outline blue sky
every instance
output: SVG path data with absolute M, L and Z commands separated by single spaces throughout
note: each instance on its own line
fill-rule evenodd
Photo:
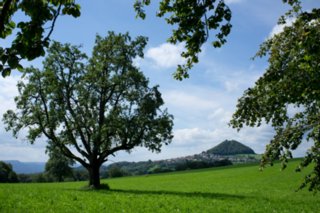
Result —
M 109 30 L 121 33 L 129 32 L 133 38 L 139 35 L 147 36 L 149 41 L 145 51 L 145 59 L 135 59 L 136 64 L 150 80 L 151 85 L 159 84 L 168 112 L 174 115 L 174 139 L 170 145 L 163 147 L 162 152 L 158 154 L 150 152 L 143 148 L 136 148 L 129 154 L 125 152 L 120 152 L 114 157 L 110 158 L 111 161 L 133 161 L 162 159 L 196 154 L 211 148 L 226 139 L 235 139 L 251 147 L 258 153 L 263 153 L 265 145 L 272 139 L 273 131 L 269 125 L 263 125 L 258 128 L 245 128 L 239 132 L 229 127 L 228 123 L 234 111 L 238 99 L 246 88 L 253 86 L 255 81 L 262 75 L 267 65 L 267 58 L 251 60 L 262 42 L 273 33 L 278 31 L 282 28 L 276 26 L 277 20 L 288 8 L 281 0 L 226 0 L 232 11 L 232 21 L 233 27 L 226 45 L 219 49 L 215 49 L 208 43 L 203 46 L 200 61 L 190 72 L 190 78 L 181 82 L 173 79 L 172 74 L 175 70 L 177 64 L 183 62 L 179 54 L 183 49 L 183 44 L 173 45 L 166 43 L 172 29 L 164 20 L 155 17 L 157 2 L 159 1 L 154 0 L 152 5 L 146 8 L 147 16 L 146 20 L 136 19 L 131 0 L 102 0 L 90 1 L 80 0 L 82 15 L 77 19 L 65 16 L 58 19 L 52 39 L 64 42 L 83 45 L 83 50 L 90 56 L 96 34 L 105 36 Z M 0 160 L 41 161 L 46 161 L 48 157 L 45 153 L 45 138 L 41 138 L 36 144 L 30 145 L 24 138 L 22 133 L 18 139 L 14 139 L 10 133 L 5 132 L 4 125 L 0 122 Z M 0 77 L 0 115 L 9 109 L 14 109 L 14 98 L 17 94 L 16 84 L 20 77 L 18 72 L 4 79 Z M 308 9 L 315 6 L 319 7 L 319 1 L 315 0 L 305 1 L 304 9 Z M 304 144 L 294 155 L 301 156 L 306 150 L 309 144 Z M 27 63 L 41 68 L 41 58 Z M 6 46 L 8 42 L 0 40 L 1 45 Z

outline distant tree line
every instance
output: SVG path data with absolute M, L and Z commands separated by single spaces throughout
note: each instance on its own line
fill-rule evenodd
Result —
M 224 160 L 218 160 L 213 162 L 201 161 L 185 161 L 187 162 L 177 164 L 175 168 L 176 171 L 186 170 L 193 169 L 208 168 L 212 167 L 216 167 L 232 165 L 232 163 L 231 161 L 227 159 L 222 159 Z
M 170 172 L 187 170 L 194 169 L 198 169 L 215 167 L 232 165 L 232 162 L 228 159 L 224 159 L 220 160 L 213 161 L 197 160 L 185 160 L 170 162 L 165 160 L 159 161 L 154 161 L 148 160 L 150 161 L 136 162 L 123 162 L 115 163 L 107 167 L 106 172 L 106 177 L 118 177 L 132 175 L 137 175 L 152 174 Z
M 20 182 L 24 183 L 37 182 L 52 182 L 73 181 L 82 181 L 90 179 L 88 173 L 85 169 L 79 168 L 71 168 L 68 164 L 63 166 L 63 160 L 56 161 L 56 164 L 49 160 L 46 165 L 46 171 L 42 173 L 26 174 L 17 174 L 13 169 L 11 164 L 6 162 L 0 161 L 0 183 L 15 183 Z M 59 171 L 58 166 L 61 166 Z M 63 159 L 66 160 L 68 159 Z
M 18 182 L 18 178 L 16 173 L 13 171 L 12 166 L 11 164 L 8 164 L 4 162 L 0 161 L 0 182 L 3 183 L 11 183 Z
M 113 178 L 118 177 L 140 175 L 161 173 L 179 171 L 223 166 L 232 165 L 231 161 L 227 159 L 219 160 L 213 162 L 197 161 L 187 160 L 182 162 L 169 164 L 164 161 L 157 161 L 153 162 L 152 160 L 140 162 L 121 162 L 112 164 L 108 166 L 103 166 L 100 172 L 100 178 Z M 66 169 L 66 167 L 61 167 L 61 171 L 57 171 L 57 168 L 52 170 L 52 161 L 46 165 L 46 171 L 42 173 L 28 174 L 16 174 L 13 170 L 11 165 L 0 161 L 0 183 L 14 183 L 19 182 L 23 183 L 46 182 L 79 181 L 84 181 L 89 180 L 89 175 L 87 170 L 81 167 L 73 168 Z M 57 165 L 62 164 L 59 160 Z M 56 171 L 53 173 L 50 171 Z

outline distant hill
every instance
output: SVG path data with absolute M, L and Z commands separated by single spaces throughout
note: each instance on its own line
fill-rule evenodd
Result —
M 102 166 L 100 170 L 101 174 L 105 174 L 110 168 L 115 166 L 122 169 L 128 173 L 132 175 L 164 172 L 180 170 L 186 169 L 203 168 L 227 165 L 232 164 L 256 162 L 260 159 L 253 156 L 235 156 L 241 154 L 255 154 L 255 152 L 250 148 L 246 146 L 241 143 L 234 140 L 226 140 L 221 143 L 213 148 L 198 154 L 187 156 L 169 159 L 154 161 L 128 162 L 120 162 L 111 164 L 107 166 Z M 13 170 L 18 174 L 25 174 L 40 173 L 45 171 L 45 162 L 22 162 L 15 160 L 5 161 L 13 166 Z M 74 171 L 85 171 L 85 168 L 77 164 L 73 166 Z
M 18 174 L 25 174 L 40 173 L 45 171 L 45 162 L 22 162 L 15 160 L 6 160 L 3 162 L 10 163 L 12 166 L 14 171 Z
M 198 154 L 187 156 L 181 157 L 162 160 L 153 161 L 127 162 L 119 162 L 111 164 L 106 168 L 108 173 L 110 168 L 116 167 L 120 171 L 122 171 L 122 175 L 137 175 L 155 173 L 167 172 L 200 168 L 216 167 L 221 166 L 225 166 L 233 164 L 258 163 L 260 156 L 255 154 L 255 152 L 250 148 L 246 146 L 241 143 L 234 140 L 226 140 L 221 143 L 213 148 Z
M 250 147 L 246 146 L 239 142 L 234 140 L 226 140 L 224 141 L 211 149 L 210 149 L 206 151 L 208 154 L 223 155 L 229 155 L 246 154 L 255 154 L 255 153 Z

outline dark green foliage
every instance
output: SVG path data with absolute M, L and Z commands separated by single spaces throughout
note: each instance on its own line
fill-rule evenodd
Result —
M 143 50 L 147 42 L 147 38 L 139 36 L 134 40 L 127 34 L 116 34 L 111 32 L 104 38 L 97 36 L 92 55 L 90 59 L 75 46 L 54 42 L 48 50 L 48 56 L 45 60 L 43 70 L 39 70 L 32 67 L 26 69 L 24 79 L 18 83 L 19 96 L 15 98 L 17 108 L 16 112 L 10 110 L 5 113 L 3 119 L 7 126 L 7 130 L 11 130 L 15 136 L 24 128 L 28 128 L 27 138 L 32 143 L 42 135 L 46 136 L 50 142 L 65 156 L 78 162 L 89 171 L 89 184 L 99 188 L 100 182 L 99 169 L 102 164 L 107 161 L 109 156 L 120 150 L 130 151 L 137 146 L 143 146 L 151 151 L 160 152 L 162 145 L 171 143 L 172 136 L 173 116 L 168 113 L 166 109 L 162 108 L 164 103 L 157 86 L 149 87 L 149 80 L 133 64 L 133 59 L 138 56 L 143 58 Z
M 116 177 L 113 175 L 110 176 L 110 172 L 115 173 L 118 177 L 134 175 L 139 175 L 150 174 L 170 172 L 194 169 L 206 168 L 223 166 L 232 165 L 231 161 L 227 159 L 210 161 L 200 160 L 196 159 L 192 160 L 185 159 L 173 160 L 148 161 L 134 162 L 120 162 L 109 165 L 107 168 L 108 177 Z
M 292 151 L 298 148 L 305 139 L 312 144 L 304 159 L 297 170 L 298 171 L 305 167 L 310 166 L 314 168 L 306 177 L 304 183 L 300 186 L 302 188 L 308 185 L 310 190 L 316 191 L 320 190 L 320 124 L 319 120 L 320 114 L 320 35 L 320 8 L 315 8 L 311 11 L 303 11 L 298 1 L 291 1 L 295 8 L 279 20 L 280 24 L 286 21 L 285 17 L 294 17 L 295 20 L 293 24 L 284 28 L 283 32 L 275 35 L 262 44 L 260 50 L 257 54 L 257 57 L 268 56 L 269 66 L 266 70 L 264 75 L 256 82 L 254 87 L 248 89 L 238 101 L 237 109 L 231 121 L 231 125 L 239 130 L 245 125 L 250 126 L 260 126 L 263 122 L 270 123 L 276 132 L 275 136 L 267 146 L 262 161 L 262 167 L 269 163 L 272 165 L 273 160 L 280 159 L 284 169 L 287 165 L 288 159 L 292 158 Z
M 228 155 L 247 154 L 255 154 L 255 153 L 250 147 L 246 146 L 239 142 L 234 140 L 226 140 L 224 141 L 213 148 L 206 151 L 210 154 L 221 155 Z
M 72 168 L 69 166 L 71 166 L 75 163 L 74 160 L 68 158 L 60 152 L 59 148 L 50 142 L 49 141 L 49 145 L 47 147 L 47 152 L 49 155 L 49 159 L 46 164 L 45 167 L 45 171 L 48 176 L 51 177 L 59 182 L 63 182 L 65 177 L 72 177 L 73 175 Z
M 0 3 L 0 38 L 4 39 L 8 36 L 12 34 L 13 30 L 17 30 L 15 37 L 9 48 L 0 48 L 0 71 L 3 77 L 10 75 L 12 69 L 22 70 L 23 69 L 20 63 L 22 59 L 32 60 L 45 54 L 45 48 L 49 47 L 50 37 L 54 29 L 57 18 L 62 14 L 66 14 L 75 17 L 80 16 L 80 5 L 75 3 L 75 0 L 24 0 L 20 1 L 10 0 L 5 0 Z M 182 57 L 187 59 L 186 64 L 179 65 L 174 77 L 180 80 L 189 76 L 188 72 L 194 64 L 198 62 L 198 55 L 201 51 L 201 47 L 208 39 L 210 30 L 215 31 L 215 38 L 212 43 L 214 47 L 219 47 L 226 42 L 226 36 L 230 33 L 231 27 L 231 12 L 228 6 L 221 0 L 160 0 L 159 7 L 158 17 L 165 17 L 167 23 L 178 27 L 172 33 L 168 41 L 174 44 L 181 42 L 185 43 L 186 51 L 182 53 Z M 136 0 L 134 7 L 138 16 L 144 19 L 146 15 L 143 7 L 150 4 L 151 0 Z M 17 23 L 12 21 L 12 17 L 17 11 L 22 11 L 30 20 Z M 50 28 L 44 28 L 49 24 Z
M 0 2 L 0 38 L 4 39 L 11 35 L 15 29 L 16 32 L 15 39 L 11 42 L 11 46 L 7 48 L 0 47 L 0 72 L 3 77 L 10 75 L 12 69 L 17 69 L 21 71 L 23 69 L 20 63 L 22 59 L 32 60 L 45 54 L 45 50 L 49 45 L 50 37 L 54 29 L 55 23 L 59 15 L 63 14 L 75 17 L 80 16 L 80 5 L 76 4 L 74 0 L 23 0 L 19 1 L 13 0 L 5 0 Z M 23 12 L 26 17 L 26 19 L 17 23 L 13 22 L 12 18 L 16 12 Z M 48 29 L 48 23 L 50 26 Z
M 128 174 L 122 169 L 115 165 L 113 166 L 111 166 L 108 170 L 108 176 L 109 178 L 120 177 L 127 176 Z
M 80 16 L 80 5 L 76 3 L 76 0 L 24 0 L 20 1 L 10 0 L 5 0 L 0 3 L 0 38 L 4 39 L 8 36 L 12 34 L 13 30 L 17 30 L 15 37 L 9 48 L 0 48 L 0 71 L 3 77 L 10 75 L 12 69 L 22 70 L 23 68 L 19 62 L 23 59 L 32 60 L 45 54 L 45 48 L 49 47 L 50 37 L 54 29 L 57 18 L 62 14 L 70 15 L 74 17 Z M 226 38 L 229 34 L 232 28 L 231 21 L 231 9 L 226 5 L 225 0 L 160 0 L 157 17 L 164 17 L 167 23 L 175 27 L 167 42 L 174 44 L 181 42 L 185 45 L 186 50 L 180 55 L 186 59 L 186 63 L 178 65 L 174 77 L 180 80 L 189 77 L 189 71 L 198 60 L 198 55 L 201 51 L 202 46 L 208 39 L 211 31 L 216 36 L 212 40 L 212 45 L 217 48 L 226 43 Z M 137 13 L 137 17 L 144 19 L 146 15 L 144 7 L 150 5 L 151 0 L 135 0 L 134 8 Z M 21 10 L 30 20 L 17 23 L 12 21 L 13 14 Z M 281 0 L 285 3 L 289 4 L 295 12 L 299 10 L 299 0 Z M 49 24 L 50 28 L 44 28 Z
M 81 171 L 77 170 L 74 170 L 73 175 L 74 180 L 77 181 L 82 181 L 89 180 L 89 175 L 87 170 L 79 170 Z
M 24 183 L 29 183 L 34 182 L 32 183 L 41 182 L 52 182 L 71 181 L 85 181 L 89 180 L 89 175 L 87 170 L 82 168 L 83 169 L 73 169 L 75 168 L 71 169 L 71 175 L 70 173 L 67 177 L 64 173 L 62 177 L 64 179 L 60 181 L 58 181 L 60 180 L 56 177 L 50 174 L 46 173 L 40 173 L 22 174 L 17 174 L 19 182 Z
M 52 177 L 45 173 L 32 173 L 30 174 L 18 174 L 18 178 L 19 182 L 24 183 L 40 183 L 49 182 L 53 182 L 55 181 Z
M 33 179 L 32 182 L 42 183 L 47 182 L 48 182 L 45 174 L 41 173 L 33 175 Z
M 157 15 L 159 17 L 166 17 L 165 19 L 167 23 L 176 27 L 168 41 L 173 44 L 181 42 L 185 42 L 186 51 L 181 54 L 181 56 L 187 59 L 186 64 L 178 65 L 177 71 L 174 73 L 174 77 L 179 80 L 189 77 L 188 71 L 192 68 L 194 64 L 198 62 L 198 55 L 201 51 L 202 45 L 208 40 L 210 31 L 215 31 L 215 37 L 212 42 L 212 45 L 217 48 L 222 46 L 226 42 L 226 38 L 229 34 L 232 26 L 230 22 L 231 20 L 231 11 L 224 1 L 225 0 L 162 0 L 159 4 L 159 9 Z M 151 0 L 136 0 L 135 5 L 134 6 L 138 16 L 144 19 L 146 15 L 143 9 L 144 5 L 149 5 Z
M 2 161 L 0 161 L 0 183 L 13 183 L 18 182 L 18 177 L 17 175 L 13 170 L 11 165 L 6 163 Z
M 177 164 L 175 168 L 176 171 L 179 171 L 193 169 L 199 169 L 206 168 L 217 167 L 233 165 L 231 161 L 227 159 L 222 159 L 224 160 L 219 160 L 211 162 L 203 161 L 186 161 L 182 163 Z
M 24 183 L 28 183 L 32 182 L 31 176 L 28 174 L 18 174 L 18 178 L 19 182 Z

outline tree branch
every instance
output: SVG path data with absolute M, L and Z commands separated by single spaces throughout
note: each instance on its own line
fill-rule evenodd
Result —
M 67 128 L 67 131 L 70 133 L 69 136 L 73 145 L 74 145 L 77 151 L 88 159 L 89 157 L 88 153 L 87 153 L 78 146 L 80 145 L 78 145 L 76 140 L 73 134 L 72 133 L 72 129 L 71 129 L 69 124 L 66 118 L 64 118 L 64 122 Z
M 124 138 L 122 140 L 121 145 L 114 147 L 113 148 L 109 150 L 105 150 L 105 151 L 101 153 L 99 160 L 100 161 L 103 163 L 104 162 L 106 162 L 106 158 L 110 155 L 112 155 L 116 152 L 122 150 L 130 150 L 136 146 L 137 143 L 138 145 L 144 135 L 145 129 L 145 125 L 143 124 L 140 133 L 139 131 L 139 135 L 133 142 L 132 135 L 129 142 L 127 142 L 128 138 L 127 135 L 131 135 L 126 133 Z
M 51 35 L 53 32 L 55 25 L 57 19 L 60 14 L 61 8 L 62 5 L 60 3 L 59 6 L 55 14 L 54 13 L 54 17 L 52 23 L 51 28 L 48 34 L 44 39 L 44 41 L 48 41 L 49 40 Z
M 4 31 L 5 27 L 5 21 L 7 21 L 7 17 L 9 16 L 9 12 L 10 6 L 12 2 L 12 0 L 9 0 L 5 1 L 4 5 L 1 11 L 0 18 L 0 33 Z
M 63 81 L 64 81 L 64 85 L 66 90 L 66 95 L 62 94 L 63 96 L 67 96 L 65 98 L 67 108 L 71 115 L 76 121 L 75 124 L 76 128 L 80 135 L 81 140 L 86 150 L 89 155 L 92 153 L 91 150 L 90 146 L 89 141 L 87 141 L 82 130 L 81 129 L 81 125 L 80 127 L 79 123 L 84 123 L 80 121 L 82 120 L 76 120 L 77 116 L 72 107 L 72 105 L 70 101 L 72 98 L 72 94 L 71 96 L 72 91 L 70 91 L 69 85 L 65 78 L 64 74 L 63 69 L 60 69 L 60 74 Z M 71 75 L 73 70 L 72 67 L 69 67 L 69 75 Z

